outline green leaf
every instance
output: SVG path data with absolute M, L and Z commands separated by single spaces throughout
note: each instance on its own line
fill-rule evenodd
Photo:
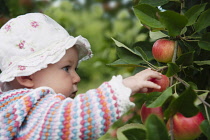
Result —
M 155 7 L 163 5 L 169 2 L 169 0 L 142 0 L 138 3 L 141 4 L 147 4 Z
M 146 106 L 148 106 L 154 102 L 162 93 L 160 92 L 150 92 L 152 93 L 147 94 L 149 93 L 146 93 Z
M 124 126 L 126 122 L 122 119 L 125 117 L 129 117 L 130 119 L 129 115 L 130 117 L 133 113 L 133 110 L 131 109 L 129 110 L 125 113 L 117 120 L 110 126 L 108 130 L 103 136 L 98 139 L 99 140 L 118 140 L 117 137 L 112 135 L 114 131 L 117 133 L 117 129 L 118 129 Z
M 168 68 L 165 74 L 167 77 L 170 77 L 179 72 L 180 70 L 178 66 L 179 65 L 177 65 L 174 63 L 167 63 L 168 67 Z
M 210 15 L 210 9 L 209 9 L 205 11 L 199 16 L 199 17 L 197 21 L 194 26 L 195 27 L 195 31 L 198 32 L 207 27 L 210 26 L 210 21 L 209 23 Z
M 150 31 L 149 34 L 150 38 L 155 41 L 156 40 L 160 39 L 161 38 L 167 37 L 169 36 L 163 33 L 164 32 L 158 31 L 154 32 Z
M 209 139 L 210 139 L 210 125 L 208 121 L 209 120 L 204 120 L 201 124 L 200 126 L 201 130 L 205 136 Z
M 155 59 L 154 58 L 152 54 L 152 47 L 153 43 L 146 41 L 141 41 L 137 42 L 132 46 L 137 54 L 139 54 L 139 52 L 143 52 L 143 53 L 146 57 L 148 61 Z M 142 48 L 140 50 L 136 49 L 138 48 Z
M 164 27 L 158 19 L 156 15 L 159 11 L 158 9 L 146 4 L 139 4 L 141 5 L 134 6 L 134 12 L 136 16 L 137 16 L 141 23 L 146 25 L 147 26 L 154 28 L 156 28 L 163 29 Z
M 130 123 L 132 124 L 127 124 L 117 130 L 117 138 L 120 140 L 141 140 L 146 139 L 146 129 L 144 125 L 136 123 Z
M 210 60 L 205 60 L 207 61 L 194 61 L 194 63 L 201 66 L 202 65 L 210 65 Z
M 117 138 L 113 137 L 111 137 L 110 133 L 107 133 L 98 139 L 96 140 L 119 140 Z
M 172 87 L 167 88 L 164 92 L 163 92 L 153 101 L 148 105 L 148 102 L 147 104 L 148 106 L 147 107 L 151 108 L 158 107 L 162 106 L 165 102 L 172 94 Z M 150 97 L 150 94 L 154 94 L 153 93 L 156 94 L 158 94 L 154 92 L 149 94 Z
M 135 52 L 145 60 L 146 60 L 147 62 L 148 58 L 146 54 L 142 49 L 143 48 L 137 47 L 135 47 Z
M 134 64 L 130 64 L 121 59 L 119 59 L 111 63 L 107 64 L 107 65 L 111 66 L 120 67 L 145 67 L 143 66 Z
M 116 48 L 118 57 L 124 61 L 125 63 L 132 64 L 140 64 L 138 63 L 142 62 L 142 58 L 138 55 L 131 49 L 122 43 L 112 38 L 113 39 L 115 43 L 118 47 Z
M 197 95 L 200 97 L 196 99 L 195 104 L 196 105 L 198 105 L 202 103 L 201 99 L 200 101 L 201 98 L 204 102 L 206 98 L 207 97 L 209 92 L 207 91 L 207 92 L 202 93 L 204 94 Z M 200 98 L 200 99 L 199 100 L 199 98 Z
M 195 94 L 194 90 L 190 87 L 188 88 L 182 93 L 181 94 L 177 99 L 173 100 L 169 106 L 164 113 L 165 113 L 166 118 L 168 118 L 172 116 L 178 112 L 179 112 L 185 116 L 186 117 L 191 117 L 197 114 L 199 110 L 197 109 L 199 108 L 195 107 L 194 103 L 197 97 L 196 92 Z
M 160 12 L 158 13 L 160 22 L 165 26 L 168 31 L 169 35 L 170 36 L 174 37 L 180 35 L 180 34 L 182 30 L 186 25 L 188 21 L 186 17 L 177 13 L 178 12 L 170 11 L 166 11 L 164 12 Z
M 127 63 L 132 64 L 138 64 L 142 62 L 141 56 L 140 58 L 139 56 L 132 53 L 126 49 L 124 48 L 118 48 L 120 47 L 116 48 L 118 57 Z
M 181 45 L 179 46 L 182 46 L 181 50 L 182 48 L 183 52 L 187 53 L 185 52 L 194 52 L 194 53 L 199 55 L 200 54 L 200 50 L 201 50 L 198 46 L 198 42 L 192 41 L 185 41 L 181 40 L 183 41 L 179 41 L 177 42 Z
M 169 140 L 169 138 L 167 130 L 164 123 L 155 115 L 151 114 L 153 115 L 150 115 L 146 121 L 145 125 L 147 130 L 147 140 Z
M 184 27 L 181 32 L 180 35 L 181 33 L 181 35 L 186 33 L 187 31 L 187 27 Z
M 201 39 L 198 43 L 199 47 L 205 50 L 210 51 L 210 38 L 209 40 L 210 36 L 210 32 L 209 32 L 205 34 L 203 34 Z M 210 12 L 209 13 L 210 15 Z
M 191 117 L 197 114 L 199 110 L 198 109 L 194 104 L 195 100 L 197 99 L 197 95 L 192 88 L 189 88 L 185 90 L 180 96 L 179 98 L 178 96 L 177 102 L 181 104 L 180 107 L 178 111 L 186 117 Z
M 179 65 L 188 66 L 193 64 L 194 54 L 196 52 L 192 51 L 190 52 L 188 52 L 183 54 L 176 60 L 176 64 Z
M 195 83 L 191 81 L 186 82 L 193 88 L 191 89 L 198 90 L 198 88 L 196 84 L 197 83 Z
M 147 94 L 145 93 L 146 94 L 142 93 L 140 94 L 135 94 L 132 96 L 134 99 L 135 106 L 138 108 L 142 108 L 141 107 L 143 104 L 147 99 Z
M 202 12 L 204 11 L 207 3 L 206 3 L 199 5 L 195 5 L 188 10 L 185 14 L 185 15 L 188 19 L 187 27 L 188 26 L 189 26 L 195 23 L 198 17 L 201 13 Z
M 118 41 L 113 38 L 112 39 L 114 42 L 118 47 L 122 47 L 125 48 L 131 52 L 133 51 L 128 47 L 122 43 Z
M 124 48 L 134 54 L 136 54 L 134 51 L 122 43 L 118 41 L 113 38 L 112 38 L 117 46 L 121 48 Z

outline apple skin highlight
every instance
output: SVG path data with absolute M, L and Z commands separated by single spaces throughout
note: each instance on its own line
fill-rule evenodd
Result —
M 160 86 L 162 87 L 159 89 L 148 89 L 148 93 L 151 92 L 162 92 L 168 88 L 169 86 L 169 82 L 170 84 L 169 79 L 166 75 L 162 75 L 162 78 L 160 80 L 158 79 L 153 78 L 148 81 L 151 81 L 159 85 Z
M 153 114 L 160 118 L 162 120 L 164 120 L 164 117 L 162 107 L 149 108 L 145 106 L 147 105 L 144 103 L 141 108 L 139 114 L 143 123 L 145 123 L 146 119 L 150 116 L 149 115 Z M 150 79 L 149 81 L 151 81 L 159 85 L 160 86 L 162 87 L 159 89 L 148 89 L 147 93 L 149 94 L 151 92 L 162 92 L 168 88 L 169 86 L 169 79 L 166 75 L 162 75 L 162 78 L 159 80 L 155 78 Z
M 150 116 L 149 115 L 153 114 L 160 118 L 162 121 L 164 119 L 163 110 L 162 112 L 162 107 L 160 107 L 150 108 L 146 107 L 145 102 L 142 106 L 140 111 L 140 115 L 142 123 L 145 123 L 146 119 Z
M 176 140 L 193 140 L 197 138 L 201 133 L 200 127 L 199 126 L 205 118 L 201 112 L 198 113 L 198 114 L 192 117 L 186 117 L 181 114 L 182 113 L 177 113 L 173 118 L 173 130 L 174 136 Z M 168 131 L 169 129 L 169 122 L 168 120 L 167 125 Z
M 158 40 L 153 44 L 152 51 L 153 56 L 155 59 L 156 60 L 159 62 L 167 63 L 172 61 L 173 53 L 174 55 L 175 46 L 175 42 L 171 40 L 165 39 L 160 39 Z

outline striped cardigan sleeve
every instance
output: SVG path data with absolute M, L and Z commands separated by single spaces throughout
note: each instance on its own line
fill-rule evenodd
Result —
M 98 138 L 104 134 L 112 124 L 114 122 L 126 111 L 128 107 L 132 105 L 129 100 L 129 98 L 124 98 L 130 96 L 130 89 L 125 88 L 121 83 L 121 77 L 114 77 L 110 82 L 106 82 L 102 84 L 99 88 L 90 90 L 84 94 L 80 94 L 74 99 L 69 98 L 65 98 L 62 94 L 55 94 L 53 90 L 49 88 L 45 87 L 41 87 L 33 90 L 22 90 L 10 92 L 8 99 L 4 103 L 0 102 L 0 139 L 15 139 L 20 140 L 24 139 L 39 140 L 45 139 L 54 140 L 66 139 L 77 140 L 93 140 Z M 6 97 L 1 96 L 0 101 L 6 99 Z M 119 84 L 115 83 L 119 82 Z

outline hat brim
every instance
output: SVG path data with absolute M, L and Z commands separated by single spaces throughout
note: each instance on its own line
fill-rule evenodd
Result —
M 23 76 L 27 76 L 32 74 L 42 69 L 46 68 L 48 64 L 54 64 L 58 62 L 66 53 L 66 50 L 75 46 L 77 48 L 79 57 L 79 63 L 82 61 L 89 59 L 92 57 L 92 51 L 91 51 L 89 42 L 84 38 L 81 36 L 74 37 L 70 36 L 64 41 L 60 41 L 59 43 L 53 44 L 50 46 L 42 50 L 30 55 L 26 58 L 25 56 L 22 58 L 20 57 L 5 70 L 0 74 L 0 81 L 3 82 L 7 82 L 11 81 L 16 77 Z

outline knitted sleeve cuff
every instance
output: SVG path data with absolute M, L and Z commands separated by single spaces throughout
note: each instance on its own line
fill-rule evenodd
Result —
M 131 89 L 125 86 L 124 85 L 122 82 L 123 79 L 121 75 L 117 75 L 119 76 L 113 76 L 111 80 L 110 79 L 109 83 L 112 87 L 112 88 L 115 92 L 116 97 L 117 95 L 118 100 L 118 104 L 120 108 L 121 114 L 121 115 L 128 111 L 129 108 L 135 105 L 134 103 L 130 101 L 129 97 L 130 97 L 132 91 L 131 90 Z

